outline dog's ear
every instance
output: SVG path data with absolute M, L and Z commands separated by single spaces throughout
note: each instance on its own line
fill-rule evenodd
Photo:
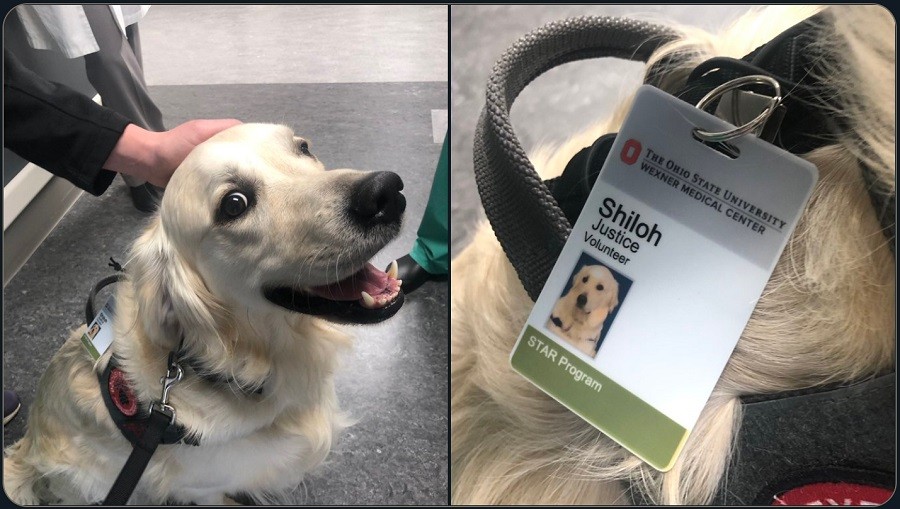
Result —
M 618 282 L 614 280 L 614 281 L 610 288 L 610 293 L 608 309 L 610 313 L 619 305 L 619 301 L 618 294 L 619 287 Z
M 225 311 L 209 291 L 198 273 L 190 266 L 164 233 L 162 225 L 157 218 L 152 225 L 133 245 L 126 272 L 133 285 L 138 323 L 153 342 L 167 348 L 176 348 L 183 333 L 188 330 L 202 334 L 216 334 L 217 325 Z
M 583 274 L 587 268 L 583 267 L 580 270 L 573 275 L 572 284 L 572 286 L 575 286 L 579 280 L 583 277 Z

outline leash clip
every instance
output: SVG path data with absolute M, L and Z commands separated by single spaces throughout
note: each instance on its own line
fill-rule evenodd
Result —
M 163 387 L 160 400 L 151 403 L 150 410 L 152 413 L 154 406 L 158 406 L 159 410 L 165 414 L 171 416 L 171 423 L 174 426 L 176 414 L 175 408 L 168 404 L 169 390 L 183 379 L 184 372 L 181 366 L 176 362 L 171 362 L 167 370 L 166 375 L 160 378 L 160 383 Z

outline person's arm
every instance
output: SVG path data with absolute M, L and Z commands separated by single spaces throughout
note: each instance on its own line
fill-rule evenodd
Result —
M 4 50 L 4 146 L 24 158 L 69 181 L 94 195 L 101 195 L 116 177 L 114 172 L 102 169 L 104 164 L 128 125 L 128 119 L 110 109 L 101 107 L 82 94 L 66 86 L 48 81 L 23 66 L 9 50 Z
M 133 175 L 158 186 L 165 186 L 174 171 L 193 148 L 215 134 L 241 122 L 233 119 L 201 120 L 188 121 L 166 132 L 153 132 L 142 129 L 114 111 L 98 105 L 82 94 L 62 85 L 48 81 L 24 67 L 10 51 L 4 50 L 4 146 L 26 159 L 71 182 L 78 187 L 98 196 L 108 188 L 117 172 Z

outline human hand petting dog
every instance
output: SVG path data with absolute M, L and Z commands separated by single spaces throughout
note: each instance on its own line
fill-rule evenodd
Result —
M 214 119 L 212 120 L 191 120 L 167 131 L 161 132 L 148 131 L 134 124 L 128 125 L 104 164 L 102 168 L 134 176 L 160 187 L 165 187 L 173 173 L 180 164 L 195 147 L 223 130 L 242 123 L 235 119 Z

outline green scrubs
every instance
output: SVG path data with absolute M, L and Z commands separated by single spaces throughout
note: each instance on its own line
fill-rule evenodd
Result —
M 446 275 L 449 271 L 449 233 L 448 226 L 449 200 L 448 191 L 449 181 L 448 140 L 446 133 L 426 208 L 417 233 L 418 237 L 410 253 L 411 257 L 430 274 L 437 275 Z

